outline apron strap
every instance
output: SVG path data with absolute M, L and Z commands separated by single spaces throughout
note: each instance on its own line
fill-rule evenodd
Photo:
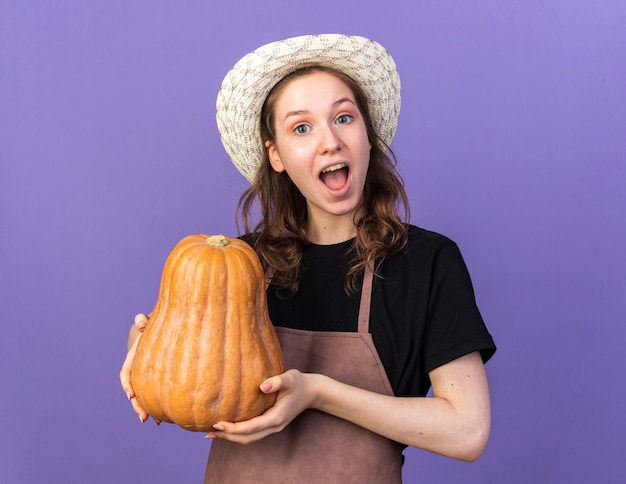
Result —
M 373 269 L 372 264 L 368 264 L 365 269 L 363 279 L 358 321 L 358 333 L 369 333 L 370 310 L 371 304 L 371 297 L 373 281 Z

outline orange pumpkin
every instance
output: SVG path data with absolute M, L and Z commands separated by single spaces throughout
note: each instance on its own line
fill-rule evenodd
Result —
M 131 381 L 139 404 L 148 414 L 161 421 L 174 423 L 190 431 L 209 431 L 217 421 L 237 422 L 260 415 L 275 402 L 275 394 L 266 395 L 258 389 L 263 380 L 284 371 L 282 352 L 268 313 L 263 268 L 254 250 L 242 240 L 222 236 L 190 235 L 179 242 L 168 257 L 164 267 L 158 299 L 149 321 L 139 341 L 131 373 Z

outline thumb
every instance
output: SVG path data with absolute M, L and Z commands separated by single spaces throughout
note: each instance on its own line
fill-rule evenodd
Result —
M 259 387 L 262 392 L 267 394 L 271 393 L 276 392 L 280 389 L 282 382 L 280 376 L 275 376 L 265 380 Z

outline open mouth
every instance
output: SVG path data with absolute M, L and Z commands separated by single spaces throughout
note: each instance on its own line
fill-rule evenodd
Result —
M 332 190 L 337 190 L 343 187 L 347 182 L 349 173 L 349 169 L 346 163 L 339 163 L 334 165 L 330 166 L 323 170 L 320 176 L 321 181 L 329 188 Z

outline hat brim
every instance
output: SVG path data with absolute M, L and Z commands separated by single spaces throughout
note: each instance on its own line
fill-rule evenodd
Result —
M 400 108 L 400 81 L 395 62 L 389 53 L 377 42 L 361 37 L 336 34 L 323 34 L 296 37 L 275 42 L 262 46 L 240 59 L 225 77 L 217 97 L 216 108 L 217 125 L 224 148 L 234 164 L 248 181 L 253 182 L 263 157 L 264 142 L 261 138 L 261 123 L 260 114 L 264 103 L 272 88 L 285 76 L 307 65 L 321 65 L 331 67 L 343 72 L 356 81 L 365 92 L 374 129 L 384 144 L 383 150 L 390 145 L 396 130 Z

